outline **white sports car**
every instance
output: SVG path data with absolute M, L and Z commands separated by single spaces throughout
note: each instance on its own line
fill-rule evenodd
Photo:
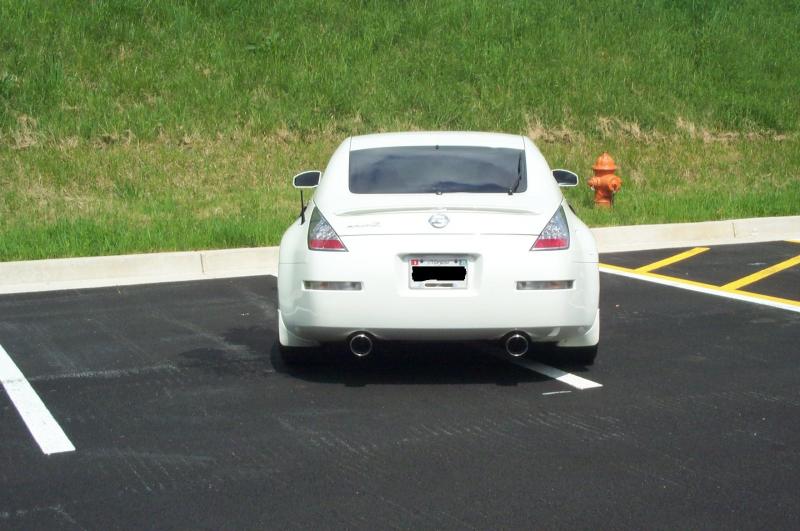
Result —
M 558 354 L 572 362 L 590 364 L 595 360 L 599 338 L 599 289 L 598 256 L 594 237 L 565 201 L 559 186 L 576 186 L 579 177 L 570 171 L 552 170 L 531 140 L 524 136 L 490 133 L 450 132 L 415 132 L 359 136 L 346 139 L 336 150 L 324 172 L 310 171 L 295 175 L 293 185 L 301 190 L 301 213 L 281 239 L 279 265 L 279 343 L 288 357 L 294 350 L 342 341 L 356 356 L 367 356 L 379 342 L 397 340 L 497 340 L 511 356 L 524 356 L 532 342 L 556 344 Z M 317 188 L 307 205 L 302 205 L 303 188 Z

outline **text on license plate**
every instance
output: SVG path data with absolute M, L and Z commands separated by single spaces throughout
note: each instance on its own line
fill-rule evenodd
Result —
M 411 258 L 409 262 L 410 274 L 410 287 L 414 289 L 429 288 L 467 288 L 467 259 L 463 258 Z

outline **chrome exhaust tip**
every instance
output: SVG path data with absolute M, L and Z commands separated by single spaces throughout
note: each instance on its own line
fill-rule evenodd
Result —
M 505 347 L 507 354 L 515 358 L 520 357 L 527 353 L 529 348 L 529 340 L 524 334 L 517 332 L 513 332 L 505 339 Z
M 349 347 L 352 354 L 359 358 L 368 356 L 373 351 L 373 342 L 370 336 L 365 333 L 361 332 L 352 335 L 349 340 Z

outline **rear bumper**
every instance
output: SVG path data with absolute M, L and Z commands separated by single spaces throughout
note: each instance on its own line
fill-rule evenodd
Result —
M 281 263 L 279 267 L 279 303 L 284 326 L 292 335 L 314 342 L 340 341 L 356 331 L 368 331 L 379 339 L 460 340 L 498 339 L 512 330 L 523 330 L 535 341 L 561 342 L 584 336 L 594 323 L 597 315 L 599 284 L 597 263 L 578 261 L 583 254 L 576 247 L 562 251 L 528 251 L 533 240 L 527 236 L 452 237 L 418 236 L 391 237 L 391 248 L 383 237 L 349 237 L 346 242 L 349 252 L 308 252 L 304 263 Z M 464 256 L 468 258 L 468 287 L 464 289 L 415 290 L 409 287 L 408 258 L 422 255 L 441 255 Z M 361 291 L 318 291 L 304 289 L 303 282 L 308 280 L 327 281 L 357 281 L 362 283 Z M 573 288 L 560 290 L 517 290 L 516 283 L 524 280 L 573 280 Z

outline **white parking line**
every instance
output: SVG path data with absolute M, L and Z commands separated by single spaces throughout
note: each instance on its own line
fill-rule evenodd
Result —
M 18 411 L 29 430 L 44 454 L 50 454 L 75 451 L 75 448 L 28 381 L 2 346 L 0 344 L 0 380 L 6 392 Z
M 523 358 L 510 360 L 510 361 L 515 364 L 559 381 L 580 390 L 602 387 L 602 384 L 592 381 L 544 364 Z

